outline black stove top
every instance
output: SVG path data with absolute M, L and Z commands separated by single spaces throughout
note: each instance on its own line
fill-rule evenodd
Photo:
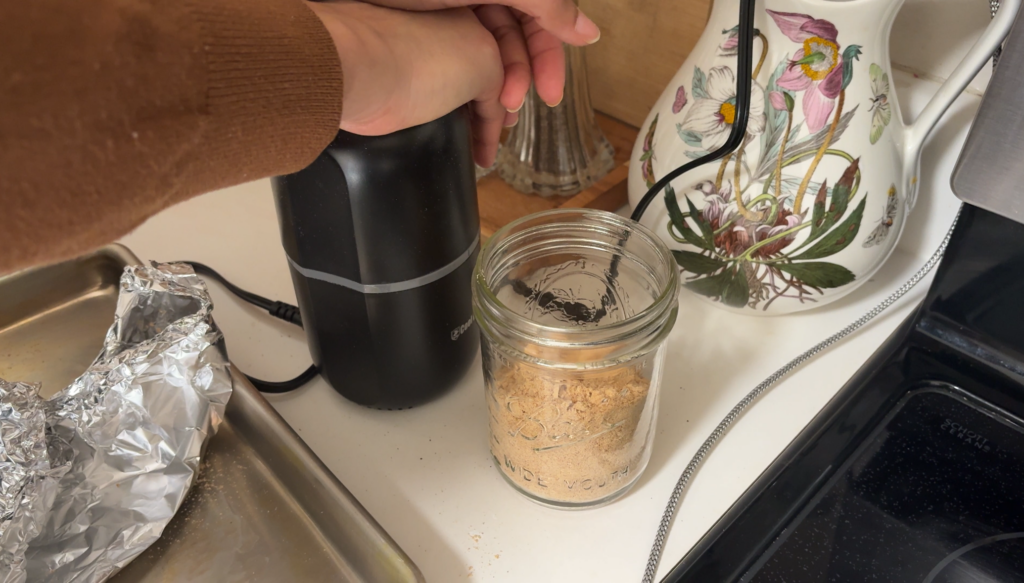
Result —
M 664 580 L 692 583 L 860 583 L 872 581 L 907 583 L 1024 583 L 1024 226 L 979 209 L 967 206 L 924 304 L 916 311 Z
M 1024 523 L 1024 441 L 1019 423 L 958 391 L 942 387 L 930 387 L 909 395 L 884 423 L 838 471 L 740 580 L 755 583 L 778 583 L 792 581 L 890 581 L 933 583 L 1017 581 L 1024 567 Z

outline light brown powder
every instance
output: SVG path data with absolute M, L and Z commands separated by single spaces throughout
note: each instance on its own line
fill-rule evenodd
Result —
M 511 363 L 494 372 L 489 398 L 491 449 L 495 462 L 511 481 L 530 493 L 549 501 L 577 503 L 601 500 L 630 484 L 637 476 L 646 460 L 645 447 L 653 412 L 648 405 L 649 382 L 633 365 L 594 371 L 562 371 L 520 363 Z

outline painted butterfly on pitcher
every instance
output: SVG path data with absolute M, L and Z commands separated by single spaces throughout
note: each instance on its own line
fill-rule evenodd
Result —
M 894 223 L 898 210 L 898 200 L 896 186 L 892 185 L 888 192 L 884 214 L 879 225 L 872 231 L 866 239 L 863 244 L 865 248 L 880 244 L 886 239 Z
M 869 68 L 870 86 L 873 95 L 869 111 L 872 115 L 870 138 L 870 143 L 875 144 L 881 137 L 886 126 L 890 123 L 892 114 L 889 102 L 890 85 L 888 75 L 878 64 L 871 64 Z

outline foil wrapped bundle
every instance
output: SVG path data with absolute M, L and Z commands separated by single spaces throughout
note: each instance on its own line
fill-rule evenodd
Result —
M 41 494 L 25 502 L 38 517 L 35 536 L 26 536 L 22 570 L 7 569 L 11 581 L 56 582 L 98 582 L 110 577 L 157 540 L 182 503 L 196 477 L 203 447 L 219 426 L 233 387 L 220 333 L 211 319 L 212 304 L 203 282 L 184 264 L 125 268 L 114 322 L 105 338 L 104 349 L 91 366 L 68 387 L 40 405 L 45 419 L 45 439 L 36 434 L 29 441 L 37 454 L 40 442 L 47 452 L 46 471 L 63 473 L 59 476 L 49 476 L 53 485 L 52 505 Z M 19 548 L 4 537 L 2 551 L 17 559 Z M 5 396 L 3 406 L 11 406 Z
M 10 383 L 0 379 L 0 582 L 13 583 L 25 580 L 25 554 L 29 541 L 37 536 L 53 502 L 58 481 L 66 472 L 69 466 L 67 462 L 51 465 L 51 459 L 47 449 L 46 419 L 43 400 L 38 395 L 38 384 Z

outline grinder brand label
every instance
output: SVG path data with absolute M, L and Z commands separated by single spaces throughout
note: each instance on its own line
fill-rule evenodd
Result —
M 472 316 L 467 321 L 458 327 L 452 330 L 450 334 L 452 341 L 457 341 L 473 324 L 474 320 Z

